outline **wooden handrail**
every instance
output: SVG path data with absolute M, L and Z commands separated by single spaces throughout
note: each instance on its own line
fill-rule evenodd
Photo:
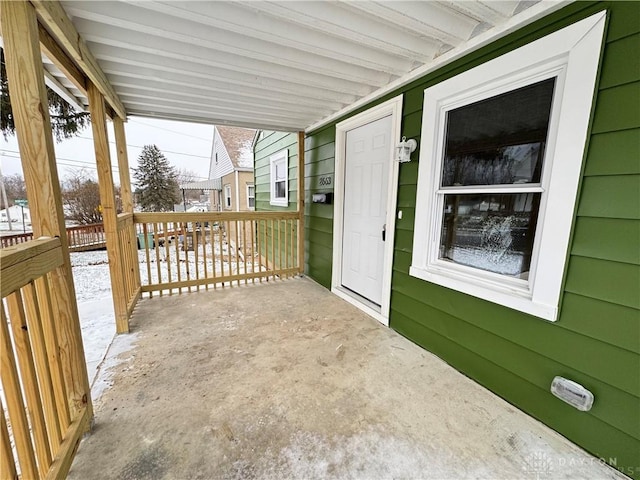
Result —
M 2 299 L 23 286 L 62 265 L 63 261 L 60 239 L 56 238 L 42 237 L 42 238 L 0 250 L 0 274 L 2 278 L 1 287 Z
M 285 212 L 185 212 L 146 212 L 134 213 L 134 222 L 139 223 L 179 222 L 201 222 L 257 220 L 294 220 L 298 218 L 298 212 Z

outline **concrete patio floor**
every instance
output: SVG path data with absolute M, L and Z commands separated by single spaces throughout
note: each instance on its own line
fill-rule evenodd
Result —
M 554 432 L 523 413 L 435 357 L 306 278 L 141 300 L 132 320 L 132 335 L 117 336 L 101 380 L 112 383 L 95 402 L 95 428 L 82 442 L 70 473 L 70 479 L 155 479 L 348 478 L 495 479 L 626 478 Z

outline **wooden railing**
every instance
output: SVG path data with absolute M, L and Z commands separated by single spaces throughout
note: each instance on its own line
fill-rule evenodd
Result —
M 63 478 L 68 471 L 81 435 L 86 429 L 90 414 L 85 405 L 76 415 L 70 411 L 67 388 L 72 381 L 61 354 L 68 346 L 61 346 L 58 318 L 52 304 L 51 273 L 63 264 L 63 254 L 60 240 L 56 238 L 43 238 L 0 250 L 1 299 L 0 344 L 2 395 L 0 426 L 0 479 L 17 479 L 19 473 L 22 479 Z
M 127 319 L 130 318 L 132 312 L 141 294 L 141 288 L 139 258 L 137 251 L 137 240 L 133 214 L 128 213 L 118 215 L 117 222 L 118 248 L 121 253 L 120 258 L 122 269 L 122 289 L 123 299 L 121 300 Z
M 81 251 L 100 248 L 104 248 L 106 245 L 106 238 L 103 223 L 96 223 L 98 224 L 78 225 L 80 226 L 69 227 L 66 229 L 69 247 L 69 251 Z
M 5 248 L 27 242 L 33 240 L 33 232 L 26 232 L 22 233 L 8 235 L 4 235 L 0 237 L 0 248 Z
M 286 278 L 300 273 L 298 250 L 299 215 L 295 212 L 200 212 L 196 213 L 135 213 L 133 217 L 140 247 L 142 291 L 151 295 L 155 292 L 168 293 L 214 288 Z
M 104 226 L 101 222 L 96 224 L 82 225 L 66 228 L 69 247 L 69 251 L 79 251 L 102 248 L 106 247 L 106 239 L 104 230 Z M 0 237 L 0 248 L 6 248 L 33 240 L 33 232 L 27 232 L 11 235 L 7 235 Z

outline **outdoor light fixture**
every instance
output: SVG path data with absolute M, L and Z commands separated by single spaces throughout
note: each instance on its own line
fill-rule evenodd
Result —
M 396 155 L 396 159 L 401 163 L 409 162 L 411 159 L 410 157 L 412 152 L 414 152 L 417 146 L 417 141 L 414 139 L 409 139 L 408 141 L 404 135 L 401 140 L 396 147 L 397 154 Z

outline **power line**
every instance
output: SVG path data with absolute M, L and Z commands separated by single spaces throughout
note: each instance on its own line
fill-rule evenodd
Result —
M 97 171 L 97 166 L 92 162 L 56 156 L 56 164 L 61 166 L 79 168 L 89 168 Z M 0 149 L 0 153 L 2 153 L 4 157 L 11 158 L 20 159 L 19 151 L 6 149 Z M 119 173 L 119 166 L 112 163 L 112 170 L 117 173 Z M 207 179 L 207 177 L 194 175 L 192 178 L 195 179 Z M 81 165 L 70 164 L 64 162 L 73 162 Z
M 181 135 L 185 136 L 208 142 L 209 142 L 213 141 L 211 139 L 207 139 L 200 137 L 180 132 L 177 132 L 173 130 L 161 127 L 131 119 L 129 120 L 133 123 L 136 123 L 150 127 L 170 132 L 174 134 Z
M 97 170 L 97 166 L 92 162 L 66 158 L 64 157 L 56 157 L 56 164 L 63 166 L 79 168 L 91 168 Z M 2 149 L 0 152 L 2 152 L 4 157 L 10 158 L 21 159 L 20 155 L 14 155 L 11 153 L 19 154 L 19 152 L 17 151 Z M 112 169 L 115 171 L 119 171 L 119 167 L 112 164 Z M 72 162 L 83 165 L 77 165 L 66 163 L 64 162 Z
M 167 150 L 162 149 L 161 151 L 164 153 L 168 153 L 192 157 L 201 158 L 209 160 L 210 156 L 197 155 L 178 152 Z M 137 148 L 141 149 L 145 148 L 142 146 L 134 145 L 126 143 L 127 147 Z M 94 140 L 90 137 L 78 136 L 76 137 L 79 138 L 92 141 Z M 110 140 L 109 143 L 113 145 L 117 145 L 116 144 L 115 142 Z

